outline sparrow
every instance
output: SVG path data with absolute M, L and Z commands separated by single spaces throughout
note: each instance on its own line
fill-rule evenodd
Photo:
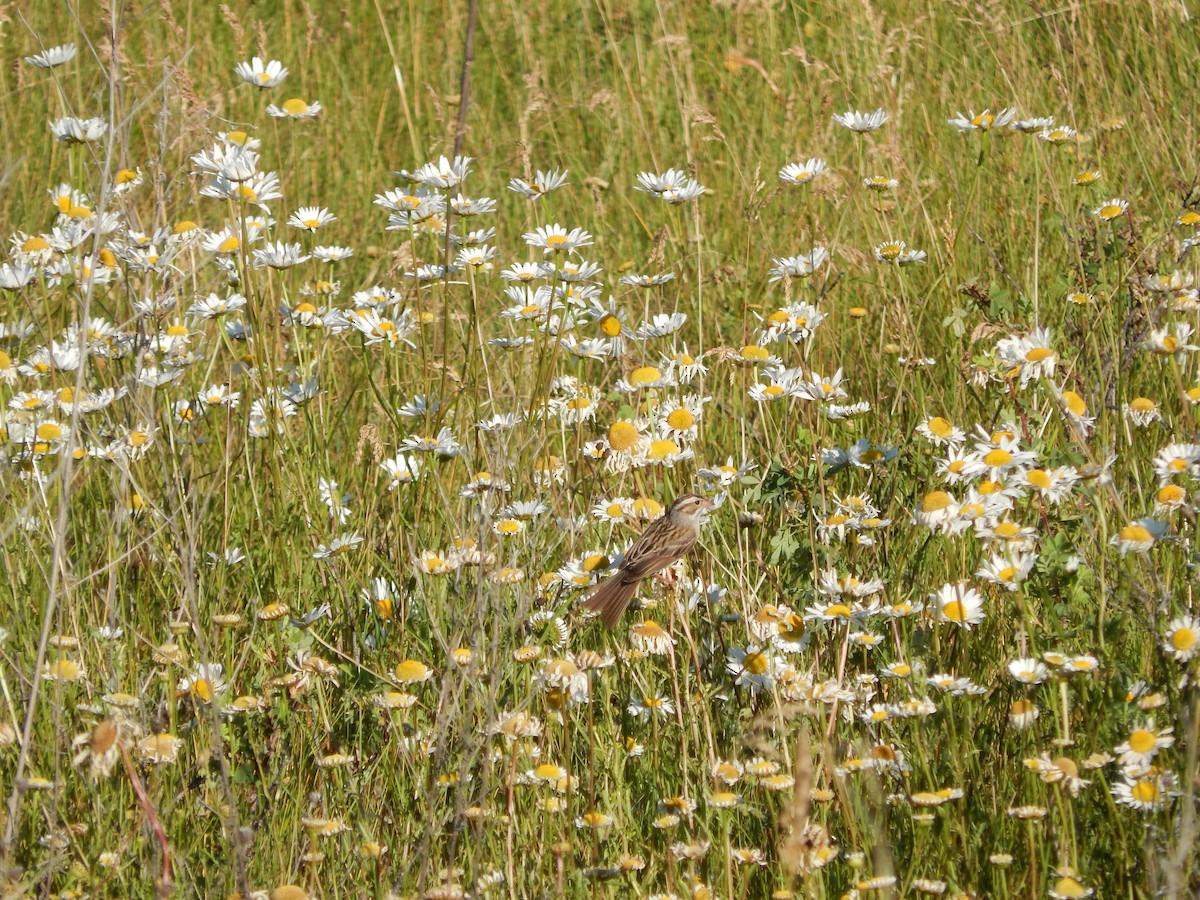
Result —
M 661 517 L 647 527 L 628 551 L 614 573 L 601 583 L 583 603 L 584 608 L 598 613 L 606 627 L 613 629 L 635 595 L 641 582 L 659 572 L 687 554 L 698 542 L 702 514 L 716 506 L 713 501 L 695 494 L 686 494 L 677 498 Z

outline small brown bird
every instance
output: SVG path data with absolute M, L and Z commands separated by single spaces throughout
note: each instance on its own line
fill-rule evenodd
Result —
M 700 530 L 700 515 L 714 507 L 713 501 L 694 494 L 685 494 L 674 501 L 662 516 L 647 527 L 630 549 L 614 573 L 596 588 L 583 605 L 585 609 L 599 613 L 605 627 L 614 628 L 636 593 L 639 585 L 643 580 L 656 574 L 688 553 L 698 541 Z

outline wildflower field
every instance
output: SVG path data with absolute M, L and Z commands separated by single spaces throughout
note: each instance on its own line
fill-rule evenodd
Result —
M 520 898 L 1188 898 L 1200 895 L 1197 789 L 1200 784 L 1196 506 L 1200 491 L 1200 249 L 1195 0 L 1045 4 L 1012 0 L 852 3 L 715 0 L 562 4 L 380 2 L 0 1 L 0 895 L 21 897 Z M 645 528 L 686 492 L 714 500 L 695 551 L 643 584 L 613 631 L 581 606 Z

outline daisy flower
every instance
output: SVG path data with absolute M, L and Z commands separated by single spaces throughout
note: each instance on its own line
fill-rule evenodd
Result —
M 48 69 L 63 65 L 73 59 L 77 52 L 77 47 L 74 42 L 49 48 L 33 56 L 24 57 L 25 62 L 38 68 Z
M 1030 685 L 1040 684 L 1049 679 L 1051 673 L 1048 667 L 1040 660 L 1033 658 L 1021 658 L 1009 662 L 1008 667 L 1011 676 L 1017 681 L 1023 684 Z
M 1125 214 L 1129 207 L 1128 201 L 1120 198 L 1113 198 L 1106 201 L 1096 208 L 1092 210 L 1092 214 L 1103 221 L 1111 221 Z
M 1121 528 L 1117 534 L 1112 537 L 1110 544 L 1116 547 L 1122 557 L 1131 552 L 1147 552 L 1159 538 L 1166 534 L 1167 528 L 1166 523 L 1148 517 L 1140 519 Z
M 309 206 L 300 208 L 292 214 L 287 223 L 291 226 L 313 232 L 336 219 L 337 218 L 324 207 Z
M 277 59 L 266 63 L 260 58 L 256 56 L 250 62 L 240 62 L 234 67 L 235 74 L 247 83 L 261 89 L 271 88 L 279 85 L 288 76 L 288 70 Z
M 542 248 L 544 256 L 559 252 L 572 253 L 585 246 L 590 246 L 594 243 L 591 235 L 582 228 L 574 228 L 568 232 L 566 228 L 556 223 L 549 226 L 539 226 L 535 231 L 524 234 L 523 238 L 529 246 Z
M 508 189 L 532 201 L 538 201 L 546 194 L 567 184 L 568 170 L 559 171 L 555 170 L 545 171 L 538 170 L 534 178 L 528 181 L 520 178 L 511 178 L 508 184 Z
M 993 115 L 988 108 L 976 115 L 972 110 L 965 116 L 960 112 L 956 113 L 955 117 L 948 120 L 948 124 L 963 132 L 978 131 L 985 131 L 995 128 L 1002 128 L 1013 122 L 1016 116 L 1016 108 L 1005 108 Z
M 969 588 L 963 581 L 955 584 L 947 584 L 937 591 L 929 595 L 929 599 L 936 604 L 939 620 L 953 623 L 969 630 L 971 626 L 979 624 L 984 620 L 983 599 L 973 588 Z
M 323 111 L 323 105 L 315 100 L 311 104 L 300 98 L 292 98 L 287 100 L 281 105 L 269 104 L 266 112 L 273 117 L 279 118 L 302 119 L 314 118 Z
M 891 117 L 881 108 L 869 113 L 853 110 L 840 114 L 836 114 L 832 116 L 833 121 L 854 132 L 861 134 L 878 130 Z
M 790 163 L 784 166 L 778 173 L 780 180 L 790 184 L 798 185 L 807 184 L 822 174 L 827 170 L 827 164 L 825 160 L 818 158 L 810 158 L 802 163 Z
M 786 279 L 807 278 L 818 270 L 829 258 L 829 251 L 823 247 L 816 247 L 808 253 L 789 257 L 779 257 L 773 258 L 774 265 L 769 271 L 769 282 L 775 282 Z
M 1162 639 L 1163 650 L 1179 662 L 1189 662 L 1200 650 L 1200 618 L 1186 615 L 1174 619 L 1168 624 Z
M 1168 727 L 1155 731 L 1153 720 L 1139 725 L 1130 732 L 1129 737 L 1115 748 L 1115 752 L 1120 755 L 1119 759 L 1122 766 L 1148 766 L 1160 750 L 1172 746 L 1175 740 L 1172 727 Z
M 1161 808 L 1169 797 L 1174 795 L 1175 779 L 1168 773 L 1151 773 L 1136 777 L 1127 777 L 1122 781 L 1115 784 L 1111 789 L 1111 793 L 1116 803 L 1141 812 L 1152 812 Z

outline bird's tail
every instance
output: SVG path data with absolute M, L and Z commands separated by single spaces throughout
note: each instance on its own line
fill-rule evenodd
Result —
M 583 604 L 584 608 L 599 614 L 605 626 L 610 629 L 614 628 L 637 592 L 640 580 L 624 581 L 619 574 L 610 578 L 599 586 Z

